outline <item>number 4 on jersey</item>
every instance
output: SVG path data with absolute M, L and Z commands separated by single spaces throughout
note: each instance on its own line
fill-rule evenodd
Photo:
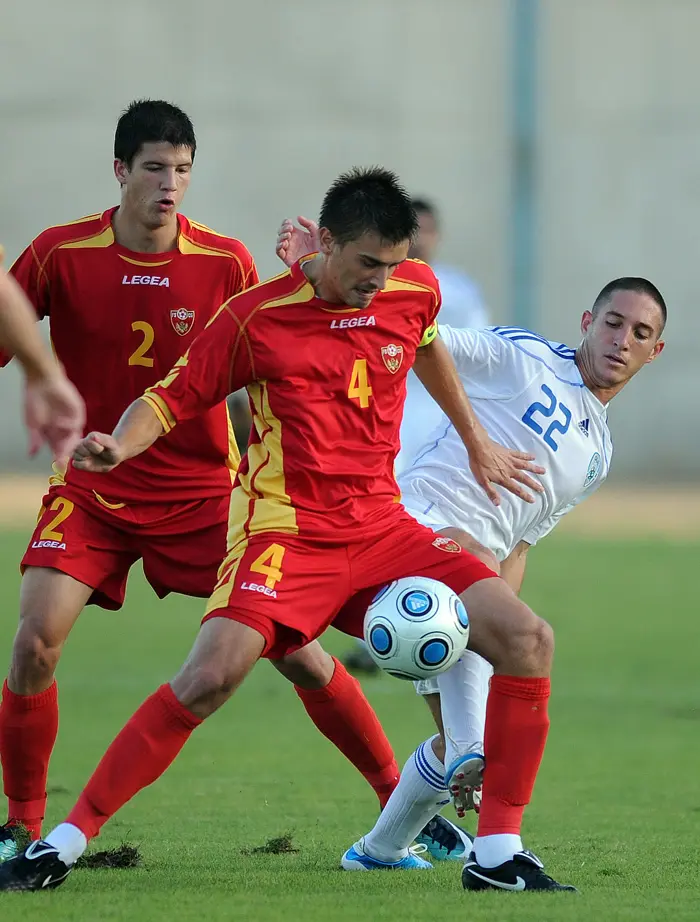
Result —
M 251 572 L 259 573 L 266 576 L 265 585 L 268 589 L 273 589 L 278 581 L 282 579 L 283 574 L 281 569 L 285 548 L 279 544 L 273 543 L 267 547 L 265 551 L 251 564 L 250 569 Z
M 354 361 L 348 389 L 348 397 L 351 399 L 357 399 L 361 408 L 369 408 L 370 398 L 373 392 L 368 380 L 367 363 L 366 358 L 359 358 Z

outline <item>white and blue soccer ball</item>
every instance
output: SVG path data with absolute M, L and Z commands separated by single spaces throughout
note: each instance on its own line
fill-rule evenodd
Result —
M 469 619 L 465 608 L 458 595 L 441 582 L 425 577 L 410 577 L 397 580 L 382 588 L 373 600 L 366 613 L 364 623 L 364 638 L 370 654 L 377 665 L 396 678 L 415 680 L 429 678 L 444 672 L 456 663 L 466 648 L 469 636 Z

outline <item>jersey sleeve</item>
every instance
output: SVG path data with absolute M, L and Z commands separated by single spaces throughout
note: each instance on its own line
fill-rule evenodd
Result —
M 46 270 L 46 266 L 41 263 L 36 247 L 36 241 L 25 249 L 12 266 L 10 271 L 31 302 L 37 314 L 39 320 L 49 315 L 49 282 Z
M 241 243 L 240 247 L 235 255 L 235 268 L 232 274 L 231 289 L 228 297 L 232 297 L 259 283 L 259 277 L 256 265 L 252 255 L 248 249 Z
M 181 357 L 165 378 L 146 391 L 140 398 L 150 405 L 158 417 L 165 431 L 169 432 L 177 423 L 197 416 L 225 400 L 228 395 L 252 382 L 255 377 L 252 346 L 246 325 L 234 298 L 224 304 L 202 332 L 196 338 L 185 355 Z
M 11 267 L 9 271 L 18 283 L 34 308 L 38 321 L 49 314 L 49 289 L 46 274 L 42 269 L 34 244 L 31 244 L 20 256 Z M 0 349 L 0 367 L 6 366 L 10 361 L 12 356 Z
M 480 330 L 464 328 L 454 328 L 447 325 L 440 325 L 440 334 L 452 357 L 458 370 L 464 374 L 469 375 L 479 372 L 486 375 L 493 373 L 498 373 L 499 368 L 505 360 L 509 345 L 494 333 L 489 330 Z

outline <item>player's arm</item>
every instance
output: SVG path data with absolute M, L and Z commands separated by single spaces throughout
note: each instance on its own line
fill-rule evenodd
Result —
M 525 541 L 521 541 L 516 546 L 511 553 L 501 564 L 500 571 L 500 575 L 515 593 L 519 595 L 525 575 L 527 560 L 527 555 L 531 545 Z
M 523 486 L 540 493 L 543 487 L 526 473 L 544 474 L 544 469 L 533 463 L 534 455 L 508 449 L 493 441 L 477 418 L 462 385 L 454 362 L 446 345 L 437 334 L 437 326 L 434 322 L 427 330 L 417 352 L 414 369 L 419 379 L 430 395 L 435 400 L 452 423 L 467 449 L 472 473 L 495 505 L 499 505 L 500 499 L 494 485 L 503 487 L 527 502 L 534 502 L 533 497 Z
M 163 380 L 150 388 L 127 408 L 111 435 L 92 431 L 81 441 L 73 455 L 73 463 L 78 469 L 106 473 L 125 461 L 144 452 L 162 435 L 172 430 L 177 423 L 200 415 L 223 401 L 232 392 L 250 383 L 254 379 L 251 344 L 233 304 L 238 300 L 234 298 L 224 305 Z
M 64 374 L 42 339 L 36 324 L 36 314 L 17 282 L 0 267 L 0 347 L 9 357 L 15 356 L 23 368 L 25 380 L 24 411 L 26 427 L 29 433 L 29 454 L 34 455 L 45 441 L 51 448 L 55 461 L 64 464 L 82 435 L 85 418 L 85 407 L 80 395 Z

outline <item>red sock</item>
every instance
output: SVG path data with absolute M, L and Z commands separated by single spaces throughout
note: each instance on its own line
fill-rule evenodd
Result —
M 24 824 L 33 839 L 41 838 L 41 827 L 45 812 L 47 776 L 50 758 L 58 732 L 58 699 L 56 681 L 44 692 L 34 695 L 23 696 L 12 692 L 5 680 L 0 708 L 0 759 L 3 771 L 4 791 L 8 799 L 8 824 Z
M 330 683 L 322 689 L 308 690 L 295 686 L 296 691 L 309 715 L 319 731 L 331 741 L 360 772 L 375 791 L 383 808 L 399 781 L 399 770 L 392 748 L 374 711 L 363 693 L 359 682 L 351 676 L 340 662 L 334 658 L 335 670 Z
M 524 810 L 530 800 L 546 743 L 549 726 L 547 707 L 550 691 L 550 679 L 494 675 L 491 680 L 486 716 L 484 751 L 486 765 L 478 828 L 478 836 L 506 833 L 519 834 Z
M 155 781 L 169 766 L 178 754 L 194 729 L 202 722 L 179 702 L 168 684 L 164 684 L 137 710 L 112 743 L 100 762 L 66 821 L 80 828 L 88 840 L 97 835 L 104 823 L 141 790 Z

